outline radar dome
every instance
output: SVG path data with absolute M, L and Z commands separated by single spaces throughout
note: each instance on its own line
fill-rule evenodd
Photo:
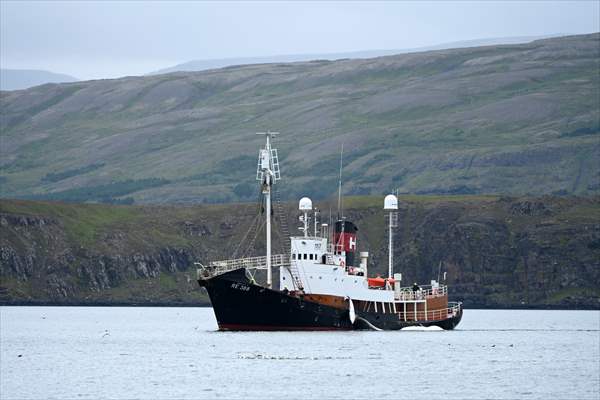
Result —
M 312 203 L 311 199 L 307 197 L 304 197 L 300 199 L 299 204 L 299 210 L 312 210 Z
M 384 202 L 384 209 L 387 210 L 397 210 L 398 208 L 398 200 L 396 196 L 392 194 L 390 194 L 385 197 Z

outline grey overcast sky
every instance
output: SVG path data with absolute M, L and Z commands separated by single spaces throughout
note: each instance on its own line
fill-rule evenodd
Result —
M 313 53 L 331 53 L 362 50 L 414 48 L 464 40 L 563 33 L 574 34 L 600 31 L 600 1 L 485 1 L 309 2 L 241 1 L 237 2 L 85 1 L 54 2 L 50 1 L 29 2 L 0 0 L 0 67 L 5 68 L 44 69 L 72 75 L 82 79 L 103 78 L 142 74 L 194 59 L 207 59 Z

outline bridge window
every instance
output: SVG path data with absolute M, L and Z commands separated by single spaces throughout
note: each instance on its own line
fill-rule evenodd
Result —
M 313 260 L 313 254 L 310 254 L 309 257 L 310 260 Z
M 294 252 L 292 255 L 292 260 L 295 260 L 296 259 L 296 255 Z
M 307 254 L 305 252 L 304 256 L 304 260 L 308 259 L 307 258 Z

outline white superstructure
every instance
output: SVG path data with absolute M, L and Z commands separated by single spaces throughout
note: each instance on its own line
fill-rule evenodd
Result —
M 367 277 L 363 275 L 353 274 L 345 265 L 345 255 L 328 253 L 328 239 L 321 237 L 291 237 L 291 244 L 290 267 L 280 267 L 280 290 L 294 291 L 299 289 L 295 286 L 291 271 L 295 270 L 303 286 L 303 292 L 307 294 L 318 294 L 339 296 L 359 300 L 390 302 L 394 301 L 394 292 L 389 290 L 375 290 L 369 289 Z
M 295 291 L 301 291 L 307 294 L 316 294 L 346 297 L 357 300 L 392 302 L 394 298 L 394 292 L 390 290 L 370 290 L 366 274 L 366 269 L 368 253 L 364 252 L 360 253 L 361 258 L 359 267 L 354 267 L 352 263 L 357 247 L 355 232 L 344 232 L 347 226 L 354 226 L 344 221 L 338 221 L 331 236 L 309 236 L 308 211 L 312 210 L 312 201 L 306 196 L 299 201 L 299 209 L 303 214 L 300 219 L 303 223 L 302 231 L 304 235 L 300 237 L 291 237 L 289 266 L 280 266 L 280 290 Z

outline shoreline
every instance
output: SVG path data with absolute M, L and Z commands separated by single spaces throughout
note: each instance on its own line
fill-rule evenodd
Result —
M 200 303 L 196 304 L 190 303 L 164 302 L 148 303 L 131 302 L 133 303 L 123 302 L 97 302 L 93 303 L 87 302 L 71 302 L 67 303 L 61 302 L 42 301 L 38 302 L 24 301 L 12 301 L 10 302 L 0 302 L 0 307 L 131 307 L 152 308 L 156 307 L 173 308 L 189 308 L 193 307 L 204 308 L 212 308 L 211 303 Z M 542 310 L 565 311 L 600 311 L 600 305 L 597 307 L 591 307 L 587 306 L 581 307 L 572 307 L 545 305 L 513 306 L 515 305 L 493 306 L 493 307 L 475 304 L 468 304 L 463 307 L 467 310 L 471 309 L 484 310 Z

